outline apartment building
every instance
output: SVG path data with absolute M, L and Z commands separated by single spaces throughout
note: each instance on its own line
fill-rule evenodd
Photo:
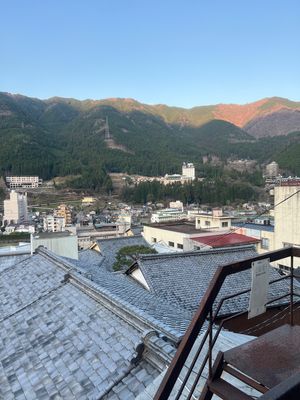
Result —
M 35 188 L 39 187 L 42 183 L 42 179 L 41 179 L 37 176 L 7 176 L 6 178 L 6 182 L 10 189 L 25 188 Z
M 65 230 L 65 219 L 66 218 L 57 216 L 51 215 L 47 215 L 43 220 L 43 225 L 44 231 L 51 232 L 61 232 Z
M 27 193 L 18 193 L 13 190 L 10 193 L 10 199 L 4 200 L 4 211 L 3 222 L 7 224 L 19 224 L 28 221 L 27 204 Z

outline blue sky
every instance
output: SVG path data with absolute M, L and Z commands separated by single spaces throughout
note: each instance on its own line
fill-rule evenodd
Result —
M 294 0 L 146 0 L 0 0 L 0 90 L 42 98 L 56 96 L 99 99 L 110 97 L 130 97 L 149 104 L 162 103 L 186 107 L 220 103 L 247 103 L 264 97 L 279 96 L 300 101 L 300 0 Z

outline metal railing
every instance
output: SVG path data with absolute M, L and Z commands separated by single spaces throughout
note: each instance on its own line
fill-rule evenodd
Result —
M 250 269 L 253 262 L 265 259 L 275 262 L 284 258 L 291 257 L 290 268 L 290 274 L 281 277 L 270 282 L 272 284 L 285 280 L 289 280 L 290 284 L 289 291 L 271 300 L 266 304 L 270 306 L 273 303 L 288 297 L 289 301 L 290 324 L 293 325 L 294 321 L 294 297 L 300 297 L 294 290 L 294 272 L 293 257 L 300 257 L 300 248 L 288 247 L 280 250 L 262 254 L 258 256 L 238 262 L 219 267 L 213 277 L 206 292 L 201 301 L 197 311 L 188 328 L 167 371 L 153 400 L 167 400 L 172 392 L 172 399 L 179 400 L 185 390 L 184 398 L 188 400 L 199 396 L 199 394 L 194 394 L 205 367 L 208 369 L 208 378 L 212 378 L 212 351 L 224 324 L 233 318 L 245 314 L 245 310 L 222 320 L 217 329 L 213 329 L 221 309 L 225 301 L 230 300 L 238 296 L 244 295 L 250 292 L 250 288 L 222 298 L 216 306 L 215 302 L 225 280 L 229 276 Z M 208 320 L 208 327 L 202 335 L 200 344 L 194 355 L 191 352 L 199 335 Z M 266 391 L 259 383 L 256 388 L 262 392 Z M 185 364 L 189 356 L 192 357 L 188 366 Z M 203 346 L 208 342 L 207 349 Z M 269 397 L 275 400 L 277 397 Z M 189 381 L 189 387 L 186 385 Z

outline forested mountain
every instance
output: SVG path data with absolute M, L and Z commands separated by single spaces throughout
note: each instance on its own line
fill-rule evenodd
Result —
M 300 152 L 299 133 L 287 134 L 282 124 L 280 130 L 281 136 L 256 138 L 248 133 L 254 128 L 242 129 L 228 121 L 236 121 L 238 125 L 247 127 L 256 118 L 274 118 L 275 113 L 284 113 L 287 120 L 287 110 L 292 110 L 293 116 L 300 104 L 277 98 L 267 99 L 244 106 L 223 105 L 191 108 L 190 110 L 162 105 L 149 106 L 130 99 L 87 100 L 81 101 L 72 99 L 54 98 L 42 100 L 0 92 L 0 166 L 3 173 L 24 174 L 37 174 L 46 179 L 60 175 L 92 175 L 93 186 L 98 187 L 106 183 L 106 172 L 123 172 L 150 175 L 158 175 L 180 171 L 181 161 L 192 161 L 199 167 L 202 163 L 202 157 L 208 154 L 217 156 L 224 161 L 228 158 L 246 157 L 256 159 L 260 162 L 269 162 L 274 158 L 283 163 L 283 167 L 296 173 L 300 173 L 300 166 L 295 165 L 287 154 Z M 111 139 L 105 140 L 105 123 L 107 117 Z M 289 120 L 288 129 L 295 130 L 295 124 Z M 279 133 L 274 128 L 274 136 Z M 262 129 L 267 129 L 264 123 Z M 256 129 L 255 136 L 259 136 Z

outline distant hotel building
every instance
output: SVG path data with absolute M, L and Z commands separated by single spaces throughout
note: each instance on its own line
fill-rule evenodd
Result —
M 183 178 L 191 180 L 195 180 L 195 168 L 193 164 L 194 163 L 186 163 L 184 162 L 182 166 L 182 174 Z
M 178 174 L 169 175 L 167 174 L 164 176 L 163 181 L 164 185 L 166 185 L 178 182 L 183 183 L 189 182 L 195 180 L 196 177 L 195 172 L 195 168 L 193 164 L 194 163 L 186 163 L 184 162 L 182 166 L 182 175 Z
M 6 178 L 6 182 L 8 185 L 10 189 L 25 188 L 35 188 L 39 187 L 42 183 L 42 179 L 41 178 L 40 180 L 38 176 L 7 176 Z

